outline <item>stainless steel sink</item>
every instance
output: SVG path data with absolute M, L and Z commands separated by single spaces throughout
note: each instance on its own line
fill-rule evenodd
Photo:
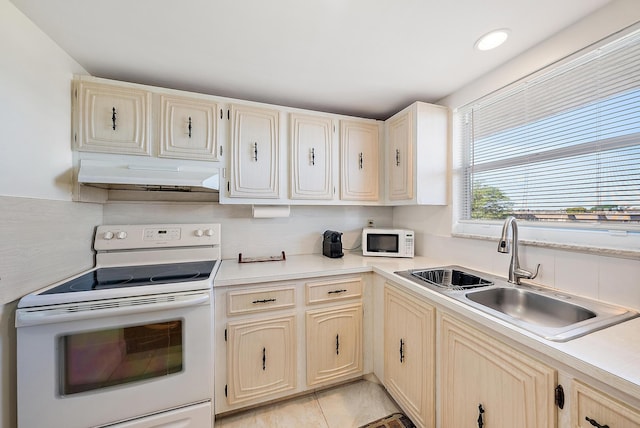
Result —
M 498 311 L 510 317 L 530 324 L 548 327 L 563 327 L 596 317 L 596 313 L 586 308 L 520 288 L 495 288 L 466 294 L 466 298 L 476 303 Z
M 509 284 L 505 279 L 457 266 L 447 266 L 438 268 L 403 271 L 395 273 L 416 283 L 518 327 L 551 341 L 564 342 L 616 324 L 640 316 L 637 312 L 620 307 L 541 287 Z

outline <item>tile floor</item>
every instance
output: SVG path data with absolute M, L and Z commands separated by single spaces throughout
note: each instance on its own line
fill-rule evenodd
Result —
M 274 404 L 249 410 L 215 420 L 215 428 L 297 428 L 301 427 L 310 428 L 355 428 L 399 411 L 397 406 L 388 395 L 381 385 L 367 380 L 362 380 Z

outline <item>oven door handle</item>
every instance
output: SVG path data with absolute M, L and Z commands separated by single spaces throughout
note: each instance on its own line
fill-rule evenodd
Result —
M 209 293 L 199 293 L 195 294 L 175 295 L 169 297 L 165 296 L 144 296 L 100 302 L 84 302 L 77 304 L 71 304 L 43 309 L 36 308 L 18 309 L 16 313 L 16 327 L 21 327 L 45 324 L 50 324 L 105 317 L 114 317 L 125 315 L 185 308 L 209 303 L 210 299 Z

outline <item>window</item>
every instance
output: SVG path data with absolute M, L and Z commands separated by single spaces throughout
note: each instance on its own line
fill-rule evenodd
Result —
M 615 40 L 603 42 L 600 46 L 578 54 L 558 65 L 554 65 L 458 110 L 457 117 L 463 151 L 460 220 L 471 222 L 485 222 L 503 219 L 510 215 L 533 224 L 549 226 L 589 225 L 594 228 L 640 230 L 640 29 Z

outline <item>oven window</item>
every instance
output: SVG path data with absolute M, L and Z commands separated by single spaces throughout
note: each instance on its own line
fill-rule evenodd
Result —
M 367 245 L 368 251 L 375 252 L 384 252 L 397 253 L 399 246 L 399 238 L 397 234 L 368 234 L 367 237 Z
M 62 366 L 60 394 L 67 395 L 153 378 L 165 376 L 182 371 L 184 357 L 183 350 L 183 320 L 174 320 L 166 322 L 147 324 L 67 335 L 60 338 L 60 347 Z

